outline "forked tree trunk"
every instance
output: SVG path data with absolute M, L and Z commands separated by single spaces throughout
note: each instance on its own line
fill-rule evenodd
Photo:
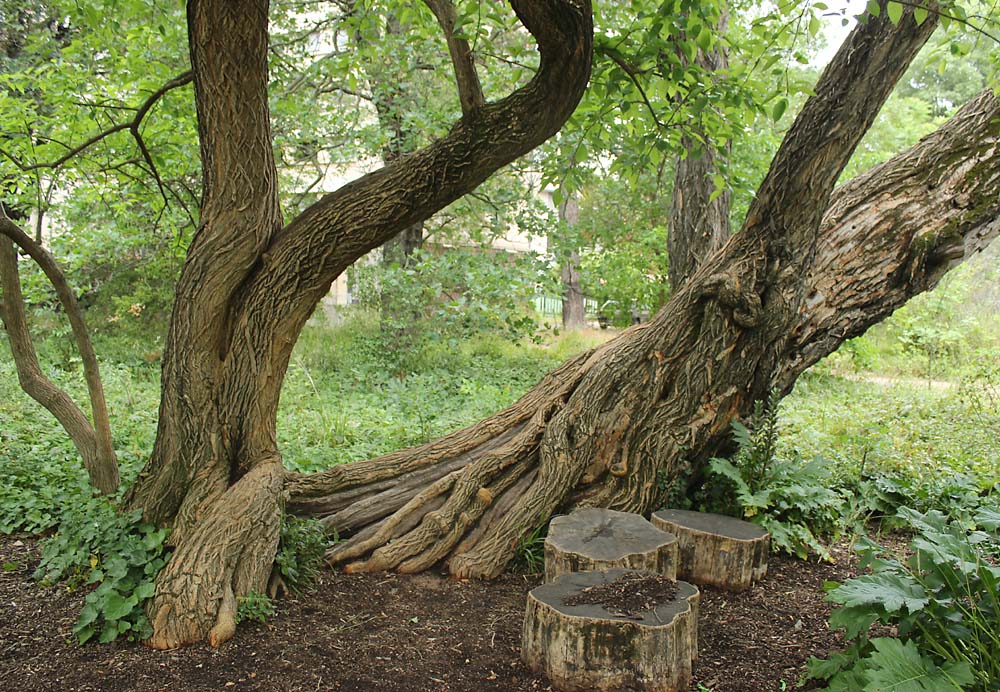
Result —
M 294 479 L 288 485 L 291 512 L 323 518 L 329 529 L 351 537 L 330 550 L 328 558 L 353 570 L 419 571 L 443 560 L 456 576 L 493 576 L 505 567 L 521 538 L 555 512 L 586 504 L 644 513 L 658 500 L 657 480 L 671 481 L 709 457 L 729 437 L 729 423 L 777 384 L 786 390 L 806 366 L 870 324 L 869 312 L 886 313 L 933 284 L 956 255 L 956 242 L 962 237 L 968 250 L 977 249 L 996 234 L 997 180 L 996 101 L 988 93 L 964 110 L 935 137 L 885 165 L 879 173 L 839 192 L 828 219 L 821 225 L 837 177 L 898 77 L 934 28 L 907 15 L 894 27 L 883 14 L 857 29 L 825 73 L 779 151 L 741 232 L 702 266 L 650 323 L 632 328 L 614 340 L 561 366 L 508 410 L 428 445 Z M 949 232 L 926 232 L 920 208 L 940 215 Z M 846 293 L 818 290 L 818 284 L 852 285 L 848 272 L 865 277 L 858 288 Z M 960 221 L 938 202 L 963 198 Z M 904 215 L 892 196 L 913 201 Z
M 166 649 L 208 637 L 215 645 L 233 635 L 236 599 L 250 591 L 264 591 L 276 549 L 286 491 L 275 429 L 277 403 L 291 351 L 301 329 L 334 278 L 358 258 L 476 187 L 497 169 L 524 154 L 558 131 L 577 105 L 590 74 L 592 22 L 589 0 L 511 0 L 512 8 L 539 45 L 540 63 L 533 80 L 501 101 L 485 103 L 467 50 L 453 51 L 464 114 L 445 137 L 327 195 L 282 228 L 267 102 L 267 0 L 249 0 L 237 7 L 227 0 L 188 0 L 188 18 L 204 181 L 202 216 L 179 281 L 164 356 L 159 424 L 152 457 L 127 495 L 125 507 L 141 509 L 147 520 L 170 527 L 175 552 L 159 577 L 150 612 L 154 632 L 148 644 Z M 448 2 L 436 0 L 430 6 L 447 21 Z M 449 46 L 465 43 L 448 34 Z

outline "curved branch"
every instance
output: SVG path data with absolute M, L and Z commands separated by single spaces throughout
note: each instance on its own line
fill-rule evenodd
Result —
M 5 302 L 4 320 L 21 385 L 25 392 L 53 414 L 70 436 L 82 458 L 93 485 L 103 494 L 112 494 L 117 490 L 119 478 L 107 410 L 96 357 L 76 298 L 54 258 L 4 215 L 0 215 L 0 234 L 6 237 L 0 242 L 0 274 Z M 30 255 L 42 269 L 56 290 L 68 317 L 82 359 L 94 421 L 93 427 L 73 400 L 42 373 L 27 327 L 14 243 Z
M 362 255 L 398 234 L 402 229 L 425 219 L 475 188 L 500 167 L 525 154 L 556 133 L 576 108 L 590 77 L 593 32 L 590 0 L 515 0 L 511 3 L 525 27 L 535 36 L 540 52 L 540 67 L 531 81 L 503 100 L 481 106 L 459 119 L 445 137 L 418 151 L 404 155 L 383 167 L 329 194 L 303 212 L 278 234 L 263 254 L 236 306 L 241 321 L 233 323 L 225 353 L 255 354 L 254 359 L 230 358 L 226 380 L 242 388 L 254 381 L 254 397 L 232 396 L 265 411 L 281 389 L 270 384 L 284 372 L 295 338 L 334 278 Z M 274 445 L 273 421 L 249 431 L 260 454 Z M 250 420 L 248 416 L 234 415 L 233 420 Z M 261 361 L 271 363 L 267 368 L 258 368 Z M 258 378 L 268 379 L 266 387 Z
M 455 36 L 454 29 L 457 19 L 456 9 L 451 0 L 423 0 L 435 16 L 444 33 L 453 65 L 463 113 L 467 114 L 484 104 L 485 100 L 474 62 L 472 51 L 467 40 Z
M 25 172 L 41 169 L 53 169 L 61 166 L 71 159 L 80 154 L 99 142 L 116 133 L 127 130 L 131 132 L 136 140 L 149 164 L 148 155 L 138 133 L 138 129 L 144 118 L 155 104 L 168 92 L 192 82 L 193 77 L 192 72 L 188 71 L 172 79 L 152 94 L 140 105 L 132 119 L 126 122 L 117 124 L 94 135 L 84 142 L 72 148 L 54 161 L 30 164 L 26 164 L 4 150 L 0 149 L 1 153 L 10 160 L 21 170 Z

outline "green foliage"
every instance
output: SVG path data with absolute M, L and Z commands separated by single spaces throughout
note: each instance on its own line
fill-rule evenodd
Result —
M 662 222 L 669 215 L 670 193 L 659 182 L 658 177 L 650 173 L 640 174 L 632 184 L 616 177 L 597 178 L 584 189 L 580 203 L 579 222 L 575 228 L 560 228 L 549 236 L 550 247 L 568 247 L 579 250 L 582 288 L 585 295 L 596 300 L 603 315 L 616 325 L 625 326 L 631 324 L 632 310 L 653 314 L 667 298 L 667 231 Z M 562 264 L 566 258 L 561 256 L 556 262 Z
M 282 395 L 278 424 L 279 443 L 286 464 L 295 470 L 312 471 L 353 460 L 369 458 L 433 439 L 476 421 L 513 403 L 548 371 L 581 350 L 595 346 L 597 336 L 568 335 L 540 343 L 513 342 L 497 334 L 488 334 L 453 343 L 445 340 L 429 340 L 419 353 L 409 354 L 408 369 L 401 373 L 386 367 L 379 324 L 365 313 L 353 313 L 339 327 L 307 326 L 294 351 Z
M 145 602 L 154 595 L 154 582 L 157 574 L 166 561 L 165 542 L 167 531 L 141 522 L 141 513 L 121 514 L 105 498 L 92 498 L 87 501 L 65 507 L 60 516 L 58 531 L 42 542 L 42 558 L 34 577 L 49 586 L 65 579 L 71 588 L 84 584 L 97 586 L 87 596 L 73 631 L 80 643 L 85 643 L 96 635 L 102 644 L 124 635 L 131 639 L 144 639 L 152 633 L 145 612 Z
M 453 346 L 475 334 L 496 333 L 515 341 L 534 332 L 537 326 L 530 306 L 539 269 L 535 257 L 498 254 L 488 251 L 450 249 L 439 254 L 417 251 L 405 266 L 373 264 L 356 266 L 353 271 L 354 291 L 361 307 L 379 313 L 381 322 L 375 353 L 381 354 L 386 368 L 398 372 L 410 369 L 414 358 L 432 341 L 445 341 Z
M 284 583 L 292 592 L 297 593 L 307 590 L 314 585 L 318 577 L 328 543 L 326 534 L 317 520 L 302 519 L 286 515 L 283 521 L 278 550 L 275 559 L 275 565 Z
M 847 651 L 824 660 L 810 659 L 809 675 L 828 681 L 830 690 L 970 690 L 986 692 L 1000 683 L 1000 662 L 995 653 L 1000 645 L 1000 567 L 995 566 L 1000 549 L 997 531 L 1000 515 L 995 509 L 981 509 L 970 523 L 952 520 L 938 510 L 924 514 L 902 507 L 899 514 L 915 532 L 906 561 L 888 553 L 877 544 L 867 540 L 860 542 L 863 562 L 871 567 L 872 573 L 830 585 L 828 599 L 839 606 L 831 616 L 831 626 L 843 630 L 852 643 Z M 895 627 L 899 638 L 868 638 L 869 627 L 876 622 Z
M 237 609 L 236 622 L 253 621 L 264 623 L 274 614 L 275 610 L 273 602 L 267 595 L 255 591 L 251 591 L 244 596 L 237 597 Z
M 801 376 L 792 394 L 782 401 L 779 447 L 783 454 L 795 449 L 807 456 L 821 455 L 829 459 L 834 484 L 867 491 L 871 501 L 878 503 L 870 508 L 891 516 L 901 502 L 922 510 L 948 509 L 988 493 L 1000 479 L 1000 471 L 996 464 L 996 441 L 1000 435 L 1000 408 L 990 398 L 988 381 L 970 378 L 962 388 L 930 387 L 918 382 L 888 381 L 884 376 L 874 380 L 831 377 L 821 369 Z
M 545 570 L 545 555 L 544 546 L 547 535 L 548 525 L 547 521 L 526 535 L 520 542 L 515 552 L 514 564 L 529 574 L 542 574 Z
M 780 549 L 804 559 L 812 552 L 828 560 L 830 554 L 818 537 L 836 533 L 841 525 L 842 496 L 830 487 L 830 477 L 825 460 L 819 458 L 806 462 L 797 453 L 788 458 L 778 455 L 777 444 L 778 438 L 777 395 L 773 395 L 766 406 L 761 400 L 755 403 L 749 429 L 737 421 L 733 422 L 734 437 L 739 449 L 732 459 L 712 458 L 709 463 L 712 475 L 704 491 L 709 510 L 732 514 L 735 507 L 744 518 L 761 526 L 770 532 L 772 548 Z

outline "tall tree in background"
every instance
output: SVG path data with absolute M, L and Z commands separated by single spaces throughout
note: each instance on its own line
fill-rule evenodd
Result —
M 730 191 L 723 183 L 722 168 L 726 165 L 731 151 L 732 141 L 715 142 L 705 131 L 685 135 L 680 142 L 683 152 L 677 159 L 676 163 L 668 237 L 668 276 L 671 292 L 676 291 L 707 257 L 720 248 L 730 238 Z M 707 48 L 698 47 L 695 62 L 710 75 L 719 74 L 729 66 L 725 47 L 720 41 Z M 728 23 L 728 10 L 723 8 L 714 31 L 725 34 Z
M 583 329 L 586 325 L 586 316 L 583 290 L 581 284 L 579 251 L 573 247 L 564 258 L 560 272 L 561 283 L 563 292 L 562 299 L 562 324 L 565 329 L 572 330 Z M 568 230 L 568 235 L 575 236 L 579 219 L 579 202 L 577 194 L 571 192 L 565 195 L 558 208 L 559 220 Z

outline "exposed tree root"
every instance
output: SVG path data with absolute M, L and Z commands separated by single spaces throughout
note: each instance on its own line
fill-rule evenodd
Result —
M 230 639 L 235 632 L 238 598 L 252 592 L 265 593 L 278 543 L 283 512 L 283 471 L 279 461 L 275 459 L 257 465 L 227 491 L 201 520 L 168 562 L 159 576 L 156 593 L 149 610 L 154 633 L 145 644 L 156 649 L 171 649 L 205 639 L 214 647 Z

